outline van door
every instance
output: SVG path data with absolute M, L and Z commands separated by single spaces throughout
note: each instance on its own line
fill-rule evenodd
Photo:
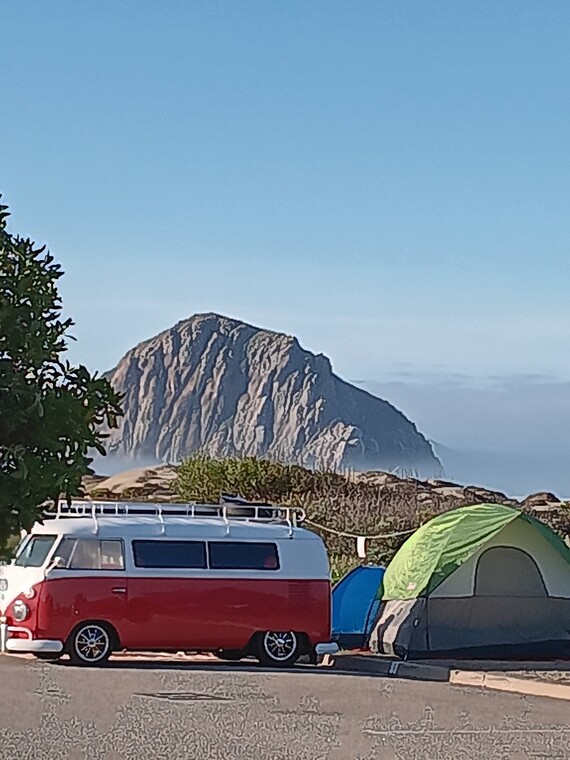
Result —
M 64 560 L 65 567 L 52 569 L 47 573 L 46 580 L 42 585 L 39 626 L 55 638 L 65 640 L 77 623 L 93 620 L 108 622 L 116 631 L 122 643 L 127 612 L 127 585 L 123 541 L 119 538 L 100 539 L 94 538 L 65 538 L 56 549 L 55 556 Z
M 207 566 L 205 542 L 188 539 L 153 538 L 149 539 L 133 539 L 129 551 L 128 608 L 125 644 L 128 648 L 137 649 L 189 650 L 197 646 L 197 642 L 203 638 L 203 620 L 201 595 L 207 582 L 204 576 Z

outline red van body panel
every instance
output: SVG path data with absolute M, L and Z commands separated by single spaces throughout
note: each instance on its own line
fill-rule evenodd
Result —
M 115 593 L 113 589 L 122 588 L 126 589 L 127 581 L 126 577 L 101 577 L 93 576 L 87 577 L 77 577 L 50 579 L 39 584 L 39 595 L 36 628 L 33 638 L 44 639 L 56 639 L 64 642 L 75 625 L 83 621 L 96 620 L 108 621 L 115 627 L 120 637 L 125 625 L 127 612 L 126 593 Z
M 102 620 L 112 624 L 118 633 L 121 647 L 132 650 L 169 649 L 240 649 L 246 646 L 255 632 L 270 630 L 291 630 L 306 633 L 312 645 L 327 640 L 330 636 L 330 583 L 325 580 L 283 580 L 172 578 L 104 578 L 91 576 L 47 580 L 39 585 L 37 621 L 30 619 L 26 622 L 34 638 L 65 641 L 76 624 L 88 620 Z M 126 593 L 113 592 L 119 588 L 127 588 Z
M 273 579 L 190 579 L 134 578 L 128 580 L 128 620 L 124 636 L 126 648 L 145 649 L 153 642 L 156 647 L 189 649 L 239 649 L 245 647 L 255 632 L 270 630 L 291 630 L 306 633 L 312 644 L 330 639 L 330 583 L 325 580 L 292 581 Z

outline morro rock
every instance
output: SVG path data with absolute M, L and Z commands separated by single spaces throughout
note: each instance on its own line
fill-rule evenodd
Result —
M 198 314 L 130 350 L 107 376 L 116 389 L 125 394 L 124 414 L 118 430 L 109 431 L 108 452 L 134 462 L 176 462 L 199 449 L 213 456 L 258 456 L 306 466 L 338 470 L 343 468 L 392 470 L 427 477 L 437 476 L 441 466 L 429 443 L 412 422 L 390 404 L 336 377 L 328 358 L 305 351 L 294 337 L 258 328 L 217 314 Z

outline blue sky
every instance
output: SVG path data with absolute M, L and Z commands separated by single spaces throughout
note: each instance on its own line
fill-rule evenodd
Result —
M 570 3 L 555 0 L 447 1 L 272 2 L 103 0 L 94 3 L 32 0 L 2 4 L 0 56 L 4 110 L 0 126 L 0 190 L 12 211 L 11 228 L 48 245 L 66 269 L 62 287 L 66 311 L 77 321 L 71 357 L 101 371 L 112 367 L 129 347 L 195 312 L 215 311 L 297 335 L 305 347 L 330 355 L 335 370 L 352 381 L 389 382 L 404 371 L 420 376 L 464 374 L 474 377 L 538 374 L 562 379 L 570 377 L 570 268 L 567 263 L 570 243 Z

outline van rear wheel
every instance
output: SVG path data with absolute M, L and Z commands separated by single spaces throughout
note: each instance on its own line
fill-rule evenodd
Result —
M 76 627 L 69 638 L 67 647 L 70 660 L 74 665 L 91 666 L 98 666 L 106 663 L 113 651 L 113 633 L 107 625 L 98 622 L 96 623 L 83 623 Z
M 260 663 L 265 666 L 272 667 L 287 667 L 293 665 L 297 660 L 301 653 L 301 648 L 299 636 L 295 633 L 291 631 L 282 632 L 268 631 L 263 633 L 259 636 L 256 655 Z

